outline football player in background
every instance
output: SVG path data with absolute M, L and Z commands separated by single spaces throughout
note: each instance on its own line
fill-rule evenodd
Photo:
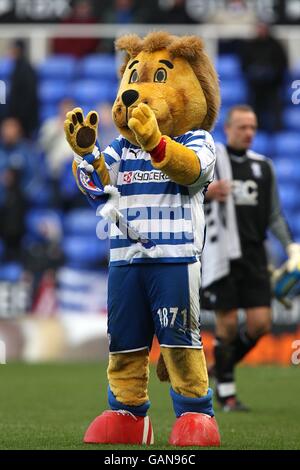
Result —
M 236 365 L 256 344 L 261 337 L 271 330 L 271 297 L 270 276 L 267 266 L 267 259 L 264 244 L 267 230 L 271 231 L 282 244 L 288 255 L 288 270 L 293 270 L 300 264 L 300 245 L 294 243 L 290 231 L 281 211 L 273 165 L 269 159 L 250 150 L 257 128 L 257 118 L 252 108 L 246 105 L 238 105 L 230 109 L 225 123 L 226 145 L 217 144 L 217 163 L 215 173 L 215 181 L 211 183 L 206 194 L 206 241 L 202 261 L 203 290 L 202 295 L 202 308 L 216 311 L 216 336 L 214 352 L 215 360 L 213 370 L 216 380 L 216 397 L 224 411 L 245 411 L 249 409 L 237 399 L 234 371 Z M 238 319 L 239 308 L 246 310 L 246 323 L 239 328 Z

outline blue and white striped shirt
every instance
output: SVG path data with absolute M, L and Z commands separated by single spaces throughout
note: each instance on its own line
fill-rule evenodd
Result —
M 152 239 L 160 248 L 160 256 L 155 258 L 148 257 L 142 253 L 136 253 L 131 261 L 126 260 L 126 254 L 132 245 L 129 239 L 122 235 L 116 225 L 112 225 L 110 237 L 111 241 L 110 260 L 110 265 L 124 265 L 130 262 L 139 263 L 151 262 L 162 263 L 194 262 L 200 257 L 203 245 L 205 224 L 203 207 L 204 191 L 207 185 L 213 178 L 215 162 L 215 147 L 214 142 L 210 134 L 203 130 L 195 130 L 174 138 L 175 141 L 195 151 L 200 161 L 201 172 L 197 181 L 187 187 L 174 182 L 166 175 L 152 166 L 150 154 L 135 146 L 121 136 L 114 140 L 103 152 L 108 170 L 110 174 L 111 184 L 117 187 L 121 195 L 119 208 L 121 212 L 132 227 L 142 235 Z

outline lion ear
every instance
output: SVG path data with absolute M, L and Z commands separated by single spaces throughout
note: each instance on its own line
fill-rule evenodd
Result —
M 180 57 L 185 58 L 189 62 L 196 62 L 202 54 L 204 47 L 203 41 L 199 37 L 195 36 L 182 36 L 184 37 L 179 37 L 175 39 L 169 48 L 170 53 L 175 57 Z
M 143 47 L 143 43 L 142 39 L 138 36 L 134 34 L 130 34 L 119 37 L 115 42 L 115 51 L 123 51 L 126 53 L 122 64 L 120 67 L 119 72 L 120 77 L 122 77 L 126 68 L 127 64 L 129 60 L 135 57 L 142 51 Z
M 130 59 L 136 56 L 142 49 L 143 43 L 142 39 L 138 36 L 134 34 L 129 34 L 127 35 L 122 36 L 115 41 L 115 47 L 116 51 L 120 50 L 122 51 L 126 51 Z

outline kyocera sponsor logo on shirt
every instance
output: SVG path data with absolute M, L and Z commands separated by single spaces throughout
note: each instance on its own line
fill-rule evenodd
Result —
M 160 182 L 169 181 L 169 177 L 161 172 L 162 171 L 143 171 L 135 170 L 137 171 L 133 171 L 125 172 L 123 174 L 123 184 L 139 183 L 152 182 Z

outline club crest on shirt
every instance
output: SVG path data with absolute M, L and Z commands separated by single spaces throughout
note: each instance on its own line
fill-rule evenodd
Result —
M 262 176 L 262 170 L 260 164 L 256 162 L 252 162 L 251 165 L 252 172 L 254 177 L 259 178 L 263 177 Z

